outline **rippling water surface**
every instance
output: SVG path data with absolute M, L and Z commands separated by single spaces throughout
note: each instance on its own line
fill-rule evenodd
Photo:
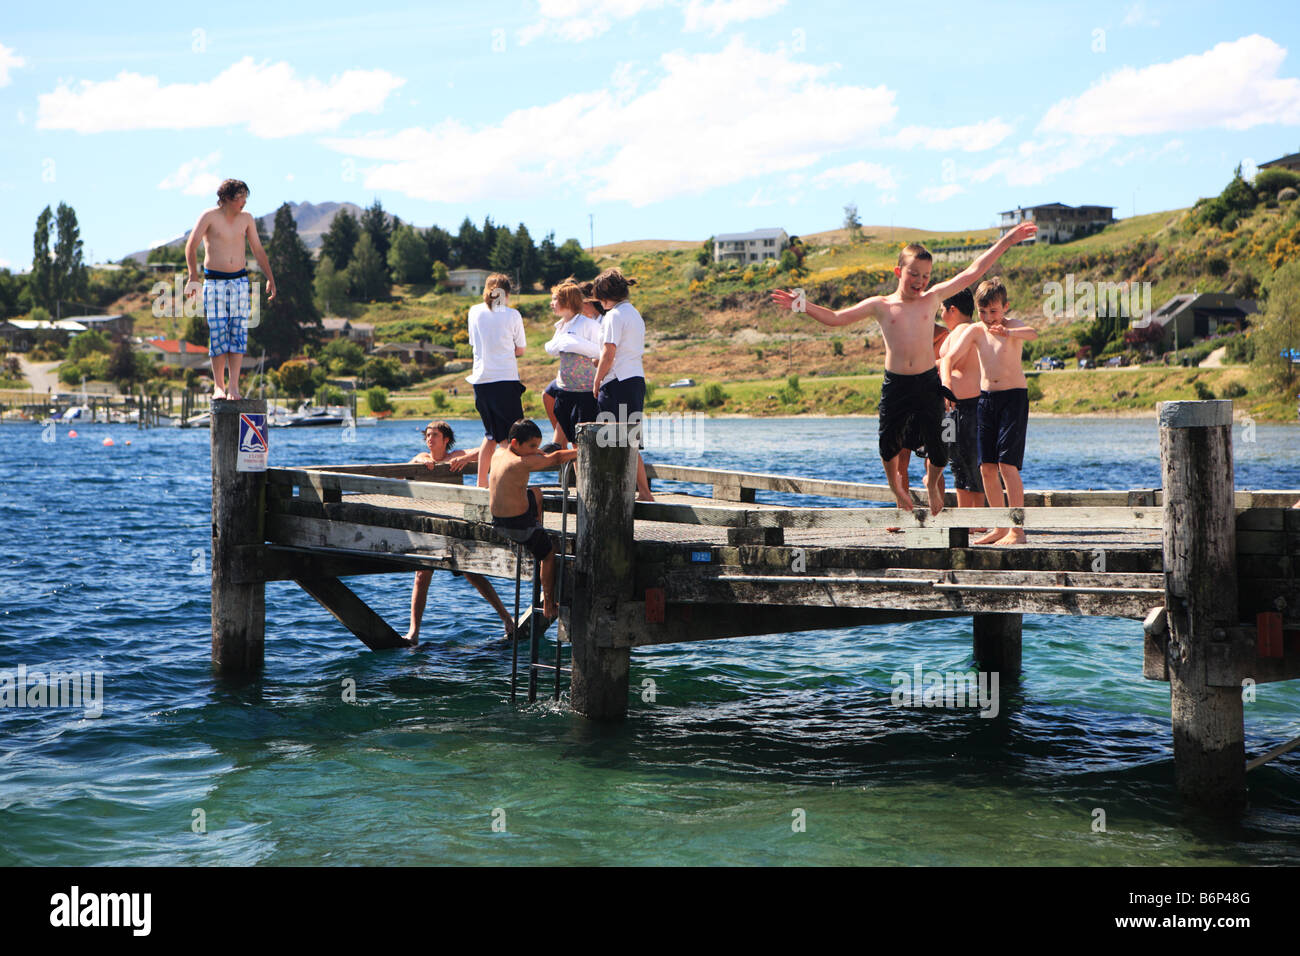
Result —
M 1207 864 L 1300 862 L 1300 762 L 1294 754 L 1249 775 L 1251 810 L 1239 824 L 1211 827 L 1182 816 L 1173 794 L 1167 685 L 1141 679 L 1141 624 L 1125 620 L 1026 616 L 1023 680 L 991 721 L 969 711 L 892 707 L 890 676 L 900 669 L 965 670 L 971 658 L 969 619 L 669 646 L 633 652 L 632 685 L 654 679 L 655 703 L 634 698 L 625 724 L 596 726 L 549 702 L 513 710 L 508 702 L 509 652 L 487 641 L 499 631 L 494 613 L 463 580 L 435 574 L 424 629 L 428 651 L 369 653 L 295 584 L 267 585 L 266 669 L 255 681 L 218 682 L 209 673 L 209 467 L 207 431 L 86 427 L 45 444 L 39 426 L 0 426 L 0 669 L 103 671 L 105 712 L 96 719 L 72 709 L 0 709 L 0 864 L 732 863 L 739 864 Z M 873 419 L 707 421 L 698 464 L 880 482 Z M 1032 421 L 1025 474 L 1029 488 L 1128 488 L 1160 485 L 1157 432 L 1153 421 Z M 272 433 L 272 464 L 405 460 L 421 448 L 417 422 L 358 429 L 354 445 L 332 428 Z M 1295 428 L 1260 426 L 1251 443 L 1237 430 L 1238 488 L 1300 488 L 1300 447 Z M 1247 750 L 1254 754 L 1300 731 L 1300 684 L 1265 684 L 1247 711 Z M 409 574 L 349 578 L 360 595 L 401 631 L 408 611 Z M 1095 808 L 1105 810 L 1106 833 L 1092 832 Z M 356 704 L 341 699 L 348 679 L 356 682 Z M 478 425 L 456 422 L 471 441 Z

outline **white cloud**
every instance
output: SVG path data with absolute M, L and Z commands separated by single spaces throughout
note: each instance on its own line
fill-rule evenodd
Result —
M 518 43 L 525 45 L 542 36 L 549 34 L 561 40 L 572 42 L 581 42 L 604 34 L 618 21 L 630 18 L 642 12 L 663 7 L 667 0 L 538 0 L 538 20 L 518 32 Z
M 217 151 L 203 158 L 197 157 L 181 164 L 179 168 L 160 182 L 157 188 L 161 190 L 180 190 L 184 195 L 205 196 L 215 197 L 215 192 L 223 178 L 215 173 L 209 171 L 209 167 L 213 166 L 220 162 L 221 154 Z
M 1139 69 L 1125 67 L 1103 78 L 1080 96 L 1059 101 L 1049 109 L 1038 127 L 1042 130 L 1080 135 L 1139 135 L 1207 128 L 1242 130 L 1265 124 L 1300 125 L 1300 79 L 1278 76 L 1287 51 L 1269 38 L 1252 35 L 1233 41 L 1218 44 L 1206 52 Z
M 1155 150 L 1151 150 L 1144 146 L 1139 146 L 1120 156 L 1111 161 L 1113 165 L 1122 166 L 1139 159 L 1153 160 L 1182 150 L 1184 145 L 1182 140 L 1176 138 L 1168 141 L 1162 146 Z M 1186 155 L 1179 156 L 1181 162 L 1186 162 Z
M 543 36 L 550 36 L 562 41 L 581 42 L 603 35 L 618 22 L 632 18 L 642 13 L 671 6 L 682 8 L 683 32 L 707 32 L 714 37 L 733 24 L 769 16 L 783 8 L 788 0 L 664 0 L 538 0 L 537 20 L 518 31 L 517 41 L 524 46 Z
M 771 194 L 771 190 L 763 187 L 759 187 L 744 205 L 747 207 L 763 207 L 773 205 L 777 203 L 777 199 L 773 198 Z
M 324 140 L 334 150 L 378 162 L 365 171 L 365 189 L 390 189 L 433 202 L 553 195 L 558 186 L 585 190 L 590 201 L 623 201 L 640 206 L 677 196 L 692 195 L 766 175 L 808 169 L 828 154 L 875 137 L 895 116 L 894 93 L 884 87 L 837 85 L 826 79 L 833 67 L 793 62 L 784 51 L 766 53 L 748 46 L 737 36 L 722 51 L 693 55 L 665 54 L 643 92 L 603 90 L 574 94 L 547 105 L 512 111 L 495 124 L 474 129 L 450 119 L 433 128 L 409 128 L 393 134 Z M 576 149 L 571 138 L 554 134 L 560 129 L 595 131 Z
M 683 28 L 685 32 L 707 32 L 712 36 L 716 36 L 732 24 L 772 15 L 785 6 L 787 0 L 714 0 L 710 3 L 703 0 L 688 0 L 684 12 L 684 23 Z
M 16 55 L 13 49 L 0 44 L 0 88 L 11 84 L 10 70 L 21 68 L 26 64 L 25 58 Z
M 1123 25 L 1128 27 L 1137 26 L 1147 26 L 1154 27 L 1159 26 L 1160 21 L 1147 12 L 1144 2 L 1138 2 L 1130 5 L 1126 11 L 1123 21 Z
M 949 151 L 958 150 L 968 152 L 983 151 L 997 146 L 1011 133 L 1013 126 L 996 117 L 970 125 L 946 128 L 915 126 L 906 127 L 888 139 L 887 144 L 901 149 L 910 149 L 918 146 L 930 150 Z
M 917 195 L 921 201 L 929 203 L 936 203 L 945 201 L 957 195 L 964 193 L 965 189 L 960 185 L 955 183 L 951 183 L 940 186 L 923 188 Z
M 1042 141 L 1027 141 L 1019 144 L 1013 154 L 1001 157 L 969 173 L 968 178 L 975 183 L 984 182 L 998 175 L 1002 175 L 1006 183 L 1013 186 L 1038 185 L 1063 172 L 1078 168 L 1098 158 L 1113 146 L 1113 139 L 1069 138 L 1058 138 Z
M 873 185 L 883 190 L 895 190 L 897 186 L 890 169 L 879 164 L 863 161 L 858 161 L 850 164 L 830 168 L 814 176 L 813 183 L 819 188 L 825 188 L 829 186 L 854 185 L 863 183 Z
M 11 265 L 10 261 L 1 257 L 0 258 L 0 269 L 10 269 Z
M 82 133 L 146 129 L 176 130 L 245 125 L 254 136 L 269 138 L 336 130 L 347 118 L 362 112 L 378 113 L 388 96 L 406 81 L 384 70 L 349 70 L 324 82 L 314 77 L 299 78 L 287 63 L 258 63 L 246 56 L 207 82 L 160 84 L 159 78 L 123 71 L 110 81 L 83 81 L 76 86 L 61 82 L 53 92 L 38 96 L 38 128 L 71 130 Z

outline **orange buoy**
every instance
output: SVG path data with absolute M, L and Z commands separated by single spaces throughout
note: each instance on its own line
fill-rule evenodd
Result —
M 110 447 L 116 444 L 111 437 L 107 437 L 103 439 L 102 445 L 105 447 Z
M 131 446 L 132 443 L 131 440 L 127 440 L 125 443 L 126 446 Z
M 78 433 L 74 430 L 70 430 L 68 433 L 68 438 L 73 438 L 78 437 Z

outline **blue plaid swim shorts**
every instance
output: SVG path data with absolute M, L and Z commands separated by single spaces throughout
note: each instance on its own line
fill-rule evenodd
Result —
M 230 353 L 244 354 L 247 350 L 247 326 L 251 311 L 250 284 L 246 273 L 232 275 L 223 273 L 219 274 L 206 270 L 203 291 L 204 309 L 209 329 L 209 355 L 214 356 Z

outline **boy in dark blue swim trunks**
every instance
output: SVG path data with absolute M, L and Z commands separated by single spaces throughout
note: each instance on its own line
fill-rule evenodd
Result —
M 1023 463 L 1028 411 L 1027 385 L 1022 366 L 1022 344 L 1037 337 L 1036 330 L 1017 320 L 1007 317 L 1008 293 L 999 277 L 981 282 L 975 296 L 982 324 L 972 327 L 952 352 L 952 362 L 959 364 L 970 349 L 977 350 L 981 371 L 980 394 L 977 409 L 977 431 L 981 462 L 981 474 L 987 501 L 991 507 L 1024 507 L 1024 491 L 1020 473 Z M 1024 544 L 1024 528 L 997 528 L 972 543 L 978 544 Z M 1005 483 L 1006 503 L 1001 492 Z
M 539 452 L 542 437 L 540 429 L 530 419 L 520 419 L 511 426 L 508 433 L 508 443 L 498 447 L 493 456 L 489 484 L 489 501 L 494 528 L 511 540 L 526 546 L 541 565 L 544 616 L 553 620 L 559 611 L 554 595 L 554 557 L 549 536 L 543 527 L 543 513 L 540 493 L 527 487 L 532 472 L 553 467 L 558 463 L 575 460 L 577 454 L 576 449 L 567 449 L 545 454 Z

